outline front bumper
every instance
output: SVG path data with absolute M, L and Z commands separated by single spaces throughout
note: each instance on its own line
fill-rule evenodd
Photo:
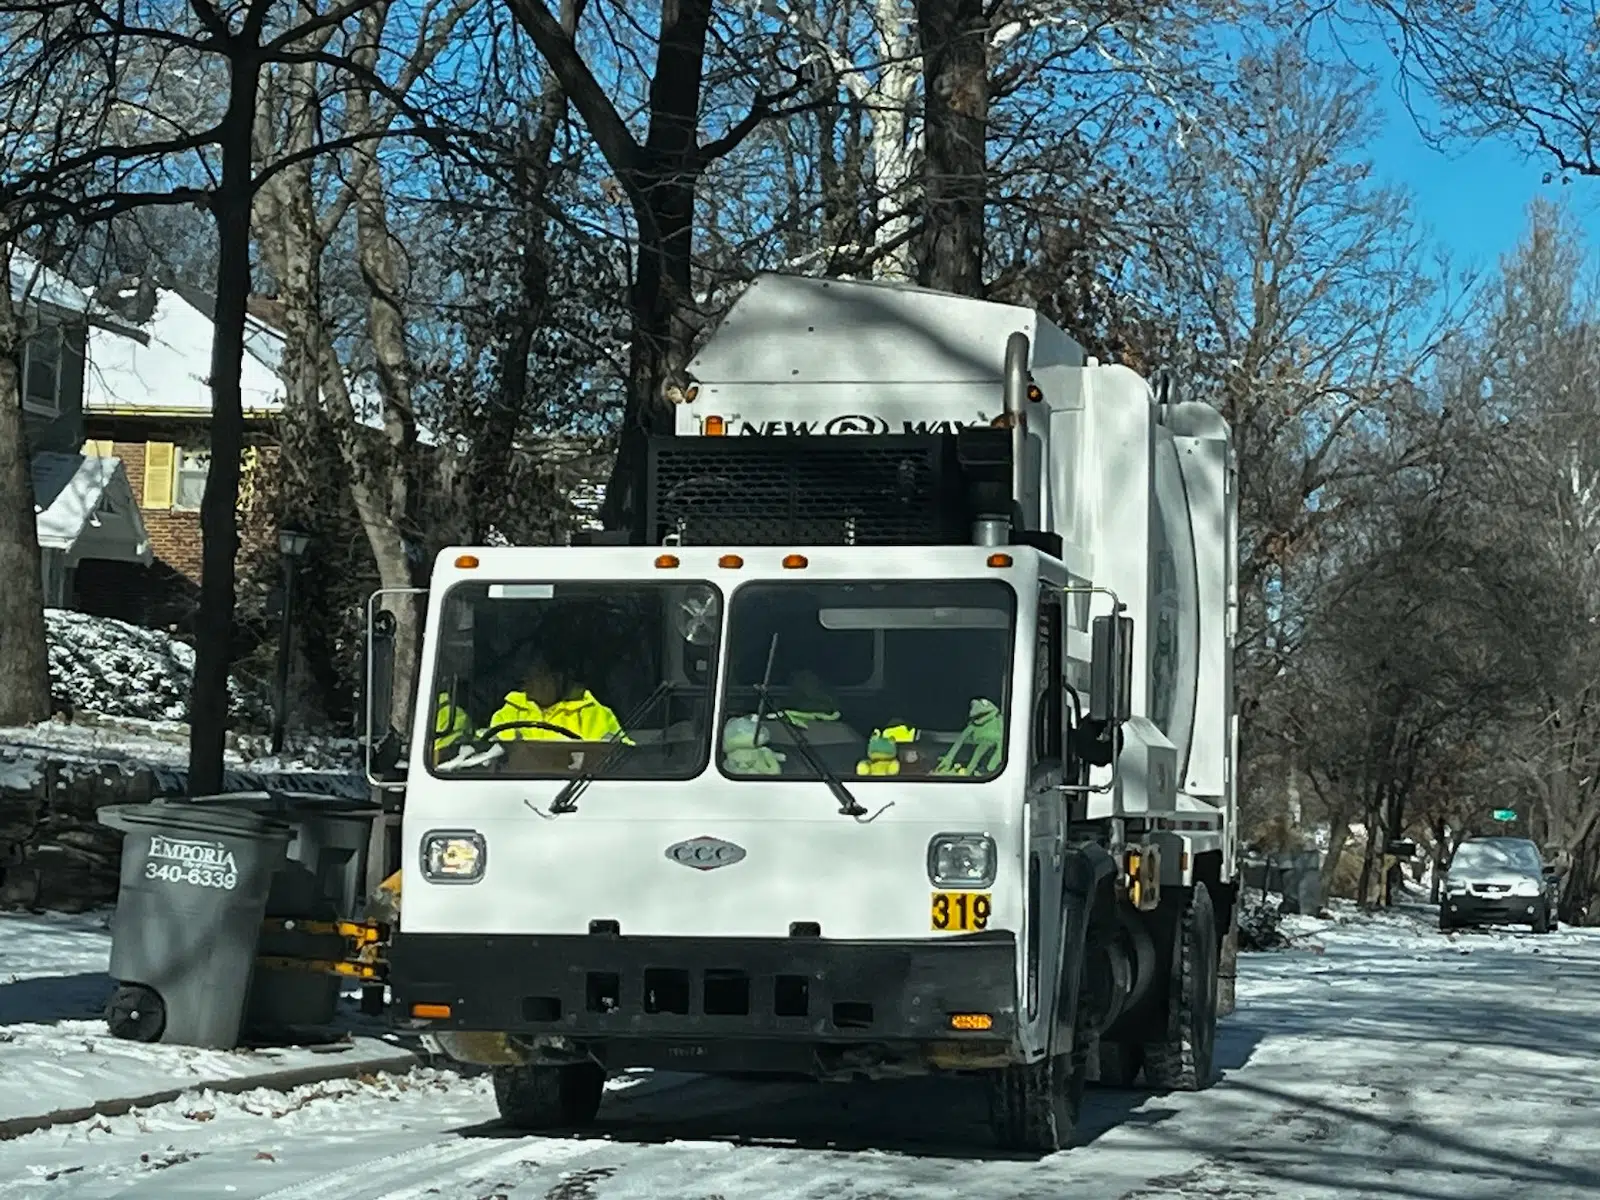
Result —
M 1441 901 L 1441 915 L 1453 924 L 1533 924 L 1545 910 L 1546 900 L 1543 895 L 1525 896 L 1500 895 L 1494 896 L 1467 894 L 1445 895 Z
M 1017 1032 L 1016 942 L 1010 931 L 931 940 L 878 941 L 590 936 L 396 934 L 390 952 L 390 981 L 397 1013 L 407 1019 L 417 1005 L 448 1006 L 449 1014 L 424 1022 L 429 1031 L 497 1031 L 536 1044 L 571 1046 L 612 1065 L 652 1065 L 659 1057 L 688 1067 L 681 1054 L 651 1052 L 649 1046 L 767 1043 L 806 1048 L 966 1041 L 1011 1044 Z M 986 1014 L 988 1028 L 965 1032 L 951 1027 L 954 1014 Z M 710 1051 L 692 1054 L 695 1069 Z

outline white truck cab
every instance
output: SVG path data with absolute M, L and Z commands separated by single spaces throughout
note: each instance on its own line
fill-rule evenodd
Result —
M 675 434 L 652 439 L 638 528 L 569 547 L 455 547 L 440 554 L 432 578 L 403 803 L 403 900 L 388 959 L 398 1016 L 459 1060 L 493 1065 L 503 1117 L 522 1128 L 554 1128 L 593 1118 L 606 1072 L 631 1067 L 848 1078 L 973 1071 L 989 1080 L 995 1133 L 1007 1146 L 1050 1151 L 1070 1143 L 1086 1078 L 1194 1089 L 1210 1081 L 1222 954 L 1234 901 L 1233 487 L 1227 428 L 1209 407 L 1163 404 L 1133 371 L 1088 363 L 1070 338 L 1033 312 L 908 288 L 764 275 L 740 299 L 696 361 Z

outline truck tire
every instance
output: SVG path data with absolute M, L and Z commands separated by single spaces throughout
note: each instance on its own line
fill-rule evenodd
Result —
M 493 1083 L 498 1110 L 503 1121 L 514 1129 L 524 1132 L 541 1132 L 585 1126 L 594 1120 L 603 1094 L 605 1078 L 604 1070 L 592 1062 L 568 1065 L 534 1065 L 502 1066 L 493 1068 Z
M 1169 980 L 1169 1002 L 1177 1020 L 1173 1039 L 1144 1044 L 1145 1083 L 1155 1091 L 1200 1091 L 1212 1083 L 1217 1017 L 1219 946 L 1214 909 L 1208 888 L 1199 882 L 1189 890 L 1188 901 L 1178 921 L 1174 959 Z
M 1088 1055 L 1076 1048 L 1072 1053 L 1051 1055 L 1033 1063 L 1013 1065 L 990 1074 L 990 1125 L 998 1145 L 1005 1150 L 1025 1153 L 1050 1154 L 1073 1146 L 1084 1094 Z

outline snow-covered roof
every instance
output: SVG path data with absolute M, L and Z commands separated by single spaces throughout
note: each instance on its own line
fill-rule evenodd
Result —
M 99 329 L 89 331 L 83 405 L 86 413 L 108 415 L 125 413 L 191 415 L 210 413 L 212 402 L 209 378 L 214 325 L 210 318 L 175 291 L 158 291 L 155 310 L 146 328 L 147 346 Z M 283 386 L 276 369 L 281 359 L 282 336 L 253 318 L 248 318 L 242 381 L 244 411 L 255 414 L 276 414 L 282 410 Z
M 95 328 L 89 332 L 83 405 L 88 414 L 194 417 L 209 415 L 213 403 L 209 380 L 214 324 L 212 318 L 176 290 L 159 289 L 152 317 L 144 329 L 149 344 L 135 344 Z M 245 349 L 241 377 L 243 407 L 247 415 L 272 416 L 282 413 L 285 394 L 280 374 L 285 336 L 253 314 L 246 316 Z M 360 379 L 350 381 L 351 402 L 358 420 L 369 428 L 383 429 L 383 400 L 375 388 Z M 425 445 L 437 445 L 433 432 L 419 426 L 418 439 Z
M 89 293 L 73 284 L 69 279 L 20 249 L 13 248 L 10 253 L 10 292 L 13 302 L 23 305 L 46 305 L 63 311 L 83 315 L 97 331 L 116 340 L 140 336 L 138 329 L 103 307 L 94 303 Z
M 146 529 L 120 459 L 44 452 L 34 455 L 30 463 L 38 539 L 41 549 L 64 552 L 72 562 L 84 559 L 102 559 L 150 564 L 153 558 Z

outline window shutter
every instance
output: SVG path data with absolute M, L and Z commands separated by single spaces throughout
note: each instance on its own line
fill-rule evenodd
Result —
M 143 509 L 168 509 L 172 508 L 174 489 L 175 445 L 168 442 L 146 442 L 145 447 L 143 490 Z
M 113 440 L 105 439 L 96 439 L 85 442 L 82 452 L 86 457 L 115 457 Z

